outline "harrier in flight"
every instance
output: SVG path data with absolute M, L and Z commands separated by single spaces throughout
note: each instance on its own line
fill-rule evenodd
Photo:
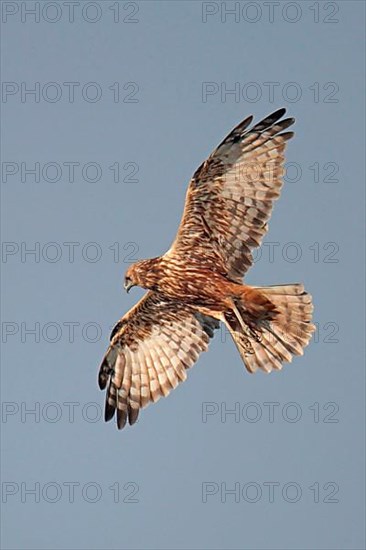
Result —
M 135 423 L 142 408 L 166 395 L 188 376 L 186 372 L 197 360 L 201 351 L 205 351 L 220 322 L 224 323 L 232 336 L 247 370 L 252 373 L 259 369 L 268 373 L 282 368 L 282 362 L 291 362 L 293 355 L 301 355 L 315 328 L 311 321 L 313 307 L 310 295 L 305 292 L 302 284 L 256 287 L 243 284 L 243 277 L 253 261 L 252 250 L 259 246 L 266 232 L 274 201 L 279 197 L 282 184 L 285 147 L 293 132 L 286 131 L 294 122 L 294 118 L 283 118 L 286 109 L 280 109 L 253 126 L 251 115 L 234 128 L 193 175 L 188 188 L 183 216 L 174 242 L 163 256 L 139 261 L 129 267 L 125 275 L 124 288 L 128 291 L 136 285 L 149 290 L 144 296 L 116 325 L 111 334 L 109 347 L 100 367 L 99 387 L 106 390 L 105 421 L 110 420 L 116 414 L 118 428 Z

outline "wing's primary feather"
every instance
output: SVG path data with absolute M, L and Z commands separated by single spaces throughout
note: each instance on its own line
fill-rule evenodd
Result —
M 240 282 L 253 261 L 252 250 L 260 244 L 267 230 L 267 222 L 271 214 L 274 200 L 278 198 L 282 185 L 284 154 L 287 141 L 292 137 L 294 133 L 284 131 L 295 122 L 293 118 L 282 119 L 286 109 L 279 109 L 249 129 L 253 117 L 248 117 L 235 128 L 230 133 L 196 171 L 189 185 L 183 215 L 176 238 L 165 257 L 171 259 L 185 258 L 198 263 L 204 262 L 206 267 L 221 271 L 231 279 Z
M 136 422 L 140 409 L 166 395 L 182 381 L 186 379 L 186 369 L 190 368 L 198 358 L 199 353 L 207 350 L 208 343 L 219 323 L 211 317 L 198 313 L 188 305 L 167 299 L 154 292 L 148 292 L 117 324 L 112 332 L 110 345 L 100 367 L 99 376 L 99 385 L 101 389 L 107 388 L 105 411 L 105 420 L 110 420 L 117 410 L 117 424 L 120 429 L 124 427 L 127 421 L 131 424 Z

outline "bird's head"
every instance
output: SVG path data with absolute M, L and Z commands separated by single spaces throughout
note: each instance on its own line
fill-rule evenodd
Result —
M 137 264 L 132 264 L 127 270 L 125 274 L 124 283 L 124 288 L 127 292 L 128 293 L 131 288 L 135 286 L 139 286 L 138 268 L 137 270 L 136 265 Z
M 150 259 L 148 260 L 141 260 L 131 265 L 127 270 L 125 274 L 124 283 L 124 289 L 128 292 L 132 287 L 137 286 L 148 289 L 154 289 L 156 286 L 156 280 L 155 259 Z

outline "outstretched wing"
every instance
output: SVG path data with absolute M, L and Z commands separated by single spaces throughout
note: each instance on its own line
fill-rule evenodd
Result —
M 107 388 L 105 411 L 105 420 L 111 420 L 117 409 L 117 423 L 119 430 L 124 427 L 128 418 L 130 424 L 136 422 L 140 409 L 166 395 L 187 377 L 186 370 L 196 362 L 200 352 L 207 350 L 209 340 L 219 322 L 212 318 L 196 312 L 191 308 L 181 303 L 167 300 L 155 292 L 148 292 L 137 305 L 132 308 L 117 324 L 112 332 L 110 345 L 100 367 L 99 376 L 99 387 L 103 389 Z
M 213 152 L 194 174 L 188 189 L 183 216 L 175 241 L 165 256 L 172 259 L 184 258 L 194 262 L 203 262 L 210 267 L 223 270 L 230 279 L 241 282 L 243 276 L 253 262 L 251 250 L 259 245 L 267 230 L 267 222 L 271 214 L 274 200 L 279 197 L 282 184 L 284 153 L 287 141 L 293 136 L 293 132 L 283 132 L 294 122 L 293 118 L 281 119 L 285 113 L 286 109 L 280 109 L 250 128 L 253 117 L 247 118 L 234 129 Z

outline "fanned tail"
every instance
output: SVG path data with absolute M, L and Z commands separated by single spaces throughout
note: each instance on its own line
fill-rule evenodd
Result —
M 249 372 L 255 372 L 258 368 L 268 372 L 281 369 L 283 362 L 291 362 L 294 355 L 302 355 L 304 347 L 308 345 L 315 326 L 311 323 L 313 308 L 311 295 L 306 292 L 302 284 L 285 285 L 265 287 L 246 287 L 242 300 L 236 303 L 238 312 L 241 314 L 242 320 L 241 324 L 232 313 L 225 315 L 225 322 L 237 347 L 246 367 Z

